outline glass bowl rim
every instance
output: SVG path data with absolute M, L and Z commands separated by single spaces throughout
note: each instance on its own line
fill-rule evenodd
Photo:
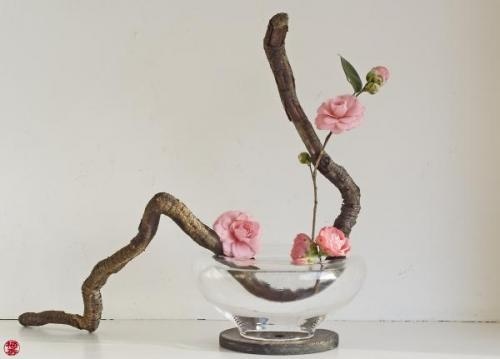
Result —
M 218 255 L 212 256 L 213 261 L 213 265 L 221 269 L 242 272 L 311 272 L 332 271 L 343 269 L 352 262 L 362 261 L 361 257 L 356 255 L 323 259 L 321 263 L 319 261 L 315 263 L 293 264 L 290 258 L 282 257 L 260 257 L 256 259 L 250 259 L 246 260 Z

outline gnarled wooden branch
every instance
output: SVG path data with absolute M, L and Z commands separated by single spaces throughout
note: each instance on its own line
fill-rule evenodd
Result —
M 288 29 L 288 16 L 284 13 L 279 13 L 270 20 L 264 40 L 264 48 L 276 81 L 283 106 L 289 119 L 294 125 L 312 158 L 314 164 L 321 152 L 322 144 L 300 104 L 296 93 L 294 76 L 285 51 L 285 39 Z M 348 237 L 355 223 L 360 210 L 360 191 L 358 187 L 345 169 L 333 161 L 328 154 L 323 153 L 318 169 L 326 178 L 338 188 L 343 199 L 341 211 L 334 223 L 335 227 L 341 229 Z
M 106 282 L 110 275 L 118 272 L 129 262 L 144 251 L 156 233 L 161 215 L 165 215 L 169 217 L 190 237 L 197 243 L 218 255 L 223 254 L 221 243 L 216 233 L 197 218 L 193 214 L 184 203 L 168 193 L 157 193 L 149 202 L 146 207 L 136 236 L 131 240 L 129 244 L 119 250 L 109 257 L 96 264 L 88 278 L 84 282 L 82 286 L 82 293 L 84 305 L 84 311 L 83 315 L 67 313 L 63 311 L 46 311 L 37 313 L 29 312 L 21 314 L 18 319 L 23 326 L 39 326 L 51 323 L 68 325 L 91 332 L 97 330 L 100 320 L 103 307 L 100 290 Z
M 124 247 L 96 264 L 88 277 L 84 282 L 81 289 L 84 303 L 84 311 L 83 315 L 54 310 L 39 312 L 27 312 L 20 315 L 17 321 L 24 326 L 40 326 L 48 324 L 62 324 L 93 332 L 98 328 L 103 310 L 103 304 L 100 290 L 111 275 L 118 272 L 129 262 L 144 251 L 155 235 L 159 224 L 160 218 L 162 214 L 169 217 L 195 242 L 211 251 L 217 256 L 223 254 L 221 242 L 217 234 L 202 222 L 190 211 L 186 205 L 169 193 L 157 193 L 149 202 L 146 207 L 136 236 Z M 242 274 L 235 271 L 233 276 L 247 291 L 263 299 L 278 301 L 288 301 L 299 300 L 325 288 L 330 282 L 324 283 L 319 287 L 314 287 L 293 291 L 272 288 L 268 283 L 261 281 L 251 272 Z M 223 257 L 218 260 L 231 267 L 231 262 L 226 262 Z

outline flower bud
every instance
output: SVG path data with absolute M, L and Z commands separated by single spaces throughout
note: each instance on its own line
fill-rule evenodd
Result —
M 380 87 L 380 85 L 374 82 L 369 82 L 365 85 L 364 90 L 367 92 L 371 94 L 373 94 L 377 93 Z
M 371 71 L 367 74 L 366 79 L 368 83 L 372 83 L 381 86 L 383 83 L 383 79 L 381 76 L 376 74 Z
M 311 157 L 310 157 L 309 153 L 305 152 L 303 152 L 298 155 L 298 159 L 301 164 L 306 164 L 308 165 L 312 163 Z
M 316 244 L 312 241 L 308 235 L 303 233 L 299 233 L 295 238 L 293 244 L 290 254 L 293 264 L 301 265 L 304 264 L 312 264 L 318 261 L 319 257 Z
M 388 80 L 390 75 L 389 71 L 386 67 L 382 66 L 378 66 L 371 69 L 366 76 L 367 81 L 370 83 L 374 83 L 380 86 L 382 86 Z

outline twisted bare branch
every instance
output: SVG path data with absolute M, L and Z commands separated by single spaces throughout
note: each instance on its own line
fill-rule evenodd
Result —
M 39 326 L 51 323 L 58 324 L 65 324 L 92 332 L 98 328 L 103 308 L 100 290 L 111 275 L 118 272 L 129 262 L 144 251 L 155 235 L 158 227 L 161 214 L 170 218 L 191 238 L 197 243 L 218 255 L 222 255 L 222 248 L 219 238 L 215 232 L 195 217 L 185 204 L 170 194 L 166 193 L 157 193 L 149 202 L 146 207 L 136 236 L 124 247 L 95 265 L 89 276 L 81 286 L 84 305 L 84 311 L 83 315 L 67 313 L 63 311 L 46 311 L 37 313 L 27 312 L 20 315 L 18 319 L 23 326 Z
M 322 144 L 300 104 L 296 93 L 294 76 L 285 51 L 285 40 L 288 29 L 288 15 L 280 12 L 271 18 L 264 40 L 264 48 L 276 81 L 283 106 L 289 119 L 294 125 L 307 150 L 315 163 L 321 152 Z M 343 201 L 340 213 L 333 224 L 342 231 L 348 237 L 360 211 L 360 191 L 358 187 L 345 169 L 333 161 L 328 154 L 323 153 L 318 169 L 327 179 L 337 187 L 341 194 Z

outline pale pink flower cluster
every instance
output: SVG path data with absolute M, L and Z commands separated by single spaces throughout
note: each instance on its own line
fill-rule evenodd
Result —
M 293 246 L 290 255 L 294 264 L 302 264 L 314 262 L 317 258 L 318 254 L 316 246 L 318 247 L 320 252 L 319 254 L 331 257 L 345 257 L 351 248 L 349 238 L 345 237 L 344 233 L 340 230 L 332 226 L 328 226 L 321 229 L 314 241 L 306 234 L 302 233 L 298 234 L 294 240 Z

